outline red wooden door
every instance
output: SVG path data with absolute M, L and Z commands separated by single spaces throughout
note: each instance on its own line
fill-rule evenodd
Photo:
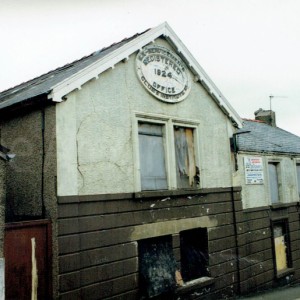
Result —
M 31 299 L 32 295 L 36 295 L 35 299 L 51 299 L 51 293 L 51 242 L 50 235 L 51 229 L 49 221 L 44 220 L 40 221 L 21 222 L 6 224 L 5 231 L 4 246 L 5 268 L 5 291 L 6 299 Z

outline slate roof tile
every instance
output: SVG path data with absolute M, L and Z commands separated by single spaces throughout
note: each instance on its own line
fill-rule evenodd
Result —
M 250 131 L 249 133 L 239 134 L 237 136 L 237 141 L 238 149 L 242 151 L 259 152 L 296 154 L 300 154 L 300 137 L 293 134 L 289 132 L 277 127 L 273 127 L 263 122 L 258 122 L 254 120 L 249 120 L 243 119 L 243 128 L 239 130 L 239 132 Z
M 149 29 L 141 33 L 138 33 L 133 36 L 129 38 L 126 38 L 119 42 L 115 43 L 108 47 L 102 49 L 80 59 L 68 64 L 28 81 L 11 88 L 0 93 L 0 110 L 2 105 L 6 102 L 6 106 L 21 102 L 39 95 L 46 94 L 51 91 L 52 87 L 65 79 L 75 74 L 100 59 L 134 39 L 149 30 Z

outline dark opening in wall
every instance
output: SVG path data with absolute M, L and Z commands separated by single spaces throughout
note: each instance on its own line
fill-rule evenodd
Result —
M 196 229 L 188 230 L 180 232 L 181 261 L 181 272 L 184 282 L 188 281 L 205 276 L 208 276 L 208 237 L 206 228 L 198 228 Z
M 172 245 L 172 236 L 164 236 L 158 237 L 138 241 L 139 255 L 139 264 L 140 286 L 141 294 L 143 298 L 152 298 L 159 295 L 172 292 L 176 287 L 175 275 L 176 269 L 176 262 L 173 254 Z

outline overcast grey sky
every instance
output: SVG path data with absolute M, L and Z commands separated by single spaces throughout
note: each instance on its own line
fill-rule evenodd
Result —
M 287 98 L 273 97 L 272 107 L 276 112 L 278 126 L 300 136 L 299 116 L 300 106 L 300 0 L 147 0 L 58 0 L 0 0 L 0 31 L 1 37 L 0 58 L 0 87 L 1 91 L 40 75 L 134 34 L 167 21 L 242 118 L 254 118 L 254 111 L 260 108 L 269 109 L 269 95 L 282 96 Z

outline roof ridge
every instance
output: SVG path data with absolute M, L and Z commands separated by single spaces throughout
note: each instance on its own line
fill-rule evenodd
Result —
M 242 118 L 242 120 L 247 121 L 259 123 L 265 123 L 263 124 L 269 125 L 267 123 L 261 120 L 250 119 L 246 118 Z

